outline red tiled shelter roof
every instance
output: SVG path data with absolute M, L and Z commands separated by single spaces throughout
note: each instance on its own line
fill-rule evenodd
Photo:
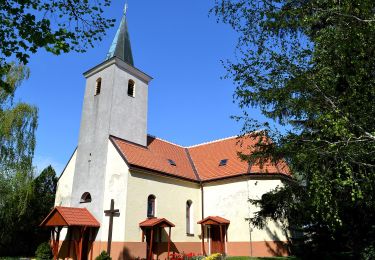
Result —
M 96 219 L 86 208 L 82 208 L 66 207 L 56 206 L 41 223 L 40 226 L 45 227 L 68 226 L 77 226 L 96 227 L 100 227 L 100 223 Z
M 197 222 L 197 224 L 201 224 L 203 225 L 208 224 L 212 225 L 213 224 L 219 225 L 228 224 L 229 226 L 230 222 L 230 221 L 222 217 L 218 216 L 209 216 Z
M 275 164 L 270 161 L 262 164 L 250 164 L 246 161 L 240 159 L 238 153 L 251 154 L 251 147 L 258 141 L 253 138 L 245 137 L 240 139 L 237 137 L 232 137 L 211 142 L 189 147 L 183 147 L 148 135 L 147 146 L 143 146 L 112 136 L 111 135 L 110 139 L 128 164 L 130 168 L 151 170 L 167 176 L 173 176 L 197 182 L 202 181 L 208 181 L 237 176 L 245 174 L 260 175 L 282 175 L 290 177 L 290 171 L 285 161 L 281 161 Z M 227 159 L 226 165 L 219 166 L 220 160 Z M 176 165 L 171 165 L 167 159 L 173 160 Z
M 152 227 L 156 226 L 163 227 L 175 227 L 175 225 L 171 222 L 164 218 L 147 218 L 147 219 L 139 223 L 139 225 L 141 228 L 148 227 Z

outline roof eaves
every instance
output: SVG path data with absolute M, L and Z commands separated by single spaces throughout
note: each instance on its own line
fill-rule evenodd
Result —
M 259 177 L 279 177 L 286 180 L 293 181 L 294 179 L 290 176 L 283 173 L 240 173 L 232 175 L 228 176 L 225 176 L 213 178 L 202 180 L 202 183 L 206 183 L 223 180 L 233 178 L 242 176 Z
M 68 165 L 70 162 L 76 151 L 78 147 L 77 145 L 70 157 L 64 168 L 60 174 L 60 175 L 57 180 L 58 181 L 59 181 Z
M 169 173 L 164 172 L 149 168 L 140 166 L 139 165 L 131 164 L 130 164 L 129 168 L 130 170 L 151 172 L 152 173 L 160 175 L 164 177 L 167 177 L 179 179 L 192 182 L 198 183 L 201 181 L 198 181 L 198 180 L 185 177 Z

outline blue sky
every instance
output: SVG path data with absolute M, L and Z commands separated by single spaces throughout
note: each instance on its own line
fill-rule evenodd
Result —
M 148 132 L 153 135 L 181 145 L 186 146 L 235 135 L 240 132 L 241 124 L 229 118 L 232 114 L 237 116 L 240 112 L 232 97 L 235 87 L 230 79 L 226 80 L 220 79 L 226 73 L 220 60 L 234 59 L 235 55 L 236 34 L 229 26 L 216 22 L 216 18 L 208 13 L 214 2 L 201 0 L 185 1 L 142 1 L 128 0 L 128 23 L 135 66 L 154 78 L 150 84 L 149 93 Z M 30 79 L 25 82 L 18 91 L 16 98 L 38 106 L 39 110 L 39 126 L 37 132 L 37 144 L 34 161 L 39 170 L 51 163 L 59 175 L 77 145 L 85 81 L 82 73 L 103 61 L 112 41 L 121 18 L 124 1 L 113 1 L 112 6 L 107 10 L 106 15 L 117 19 L 115 28 L 110 29 L 102 42 L 96 43 L 95 47 L 82 54 L 72 53 L 57 56 L 41 51 L 31 57 L 29 65 L 31 72 Z M 254 110 L 250 114 L 256 118 L 260 116 L 258 111 Z

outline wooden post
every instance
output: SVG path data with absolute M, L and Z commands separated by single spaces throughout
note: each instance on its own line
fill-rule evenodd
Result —
M 152 253 L 153 239 L 153 232 L 154 230 L 152 226 L 151 232 L 150 247 L 149 252 L 149 256 L 148 260 L 152 260 Z
M 78 258 L 78 260 L 81 260 L 82 259 L 82 255 L 83 241 L 84 234 L 86 230 L 86 226 L 82 226 L 84 227 L 81 227 L 79 231 L 80 231 L 79 238 L 79 256 L 77 256 Z
M 105 210 L 104 213 L 108 216 L 110 217 L 109 222 L 108 238 L 107 245 L 107 252 L 110 257 L 111 249 L 112 236 L 113 224 L 113 217 L 115 216 L 119 216 L 119 211 L 118 209 L 114 209 L 114 201 L 115 200 L 111 199 L 111 203 L 110 208 L 109 210 Z
M 222 226 L 221 224 L 219 225 L 220 231 L 220 241 L 221 253 L 224 253 L 223 241 L 223 237 Z
M 168 260 L 169 258 L 170 250 L 171 236 L 171 227 L 169 227 L 169 231 L 168 242 Z
M 58 256 L 59 242 L 60 234 L 62 227 L 58 227 L 57 229 L 56 240 L 56 257 Z
M 145 237 L 144 229 L 142 227 L 142 242 L 144 242 L 144 235 Z
M 52 248 L 53 256 L 54 260 L 56 260 L 58 256 L 59 242 L 60 233 L 62 228 L 62 227 L 56 227 L 51 231 L 52 239 Z M 55 229 L 57 228 L 57 230 Z
M 68 228 L 70 227 L 68 227 L 67 231 L 69 235 L 68 236 L 68 257 L 71 256 L 71 245 L 72 235 L 72 231 Z M 73 259 L 73 254 L 72 257 Z
M 205 255 L 206 255 L 204 243 L 204 235 L 205 237 L 204 231 L 204 227 L 202 223 L 201 225 L 201 229 L 202 243 L 202 254 Z
M 55 228 L 51 230 L 52 246 L 53 255 L 53 259 L 56 260 L 57 258 L 57 254 L 55 246 L 56 242 L 55 233 Z

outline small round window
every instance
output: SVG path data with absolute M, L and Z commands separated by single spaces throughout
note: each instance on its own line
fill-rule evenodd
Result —
M 92 201 L 91 196 L 89 192 L 84 192 L 81 197 L 80 203 L 88 203 Z

